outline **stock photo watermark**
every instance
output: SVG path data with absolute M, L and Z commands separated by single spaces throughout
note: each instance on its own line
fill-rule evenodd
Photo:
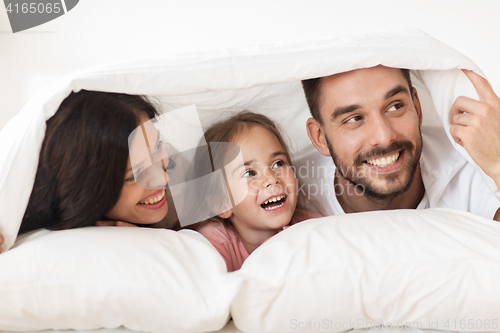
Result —
M 322 319 L 315 321 L 302 321 L 295 319 L 290 319 L 290 329 L 295 330 L 305 330 L 309 331 L 314 330 L 352 330 L 356 329 L 375 330 L 383 329 L 387 330 L 420 329 L 458 330 L 480 330 L 499 329 L 498 319 L 437 319 L 422 321 L 407 322 L 375 321 L 371 321 L 363 319 L 358 319 L 346 321 L 336 321 L 328 319 Z
M 78 4 L 79 0 L 40 0 L 36 1 L 22 0 L 4 0 L 5 8 L 9 19 L 12 32 L 15 33 L 29 29 L 43 24 L 53 20 L 65 14 L 74 8 Z

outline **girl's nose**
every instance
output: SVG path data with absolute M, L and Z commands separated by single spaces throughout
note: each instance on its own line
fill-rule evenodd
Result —
M 266 172 L 270 174 L 264 174 L 265 177 L 264 182 L 264 187 L 266 188 L 268 187 L 279 183 L 279 179 L 272 171 L 268 171 Z

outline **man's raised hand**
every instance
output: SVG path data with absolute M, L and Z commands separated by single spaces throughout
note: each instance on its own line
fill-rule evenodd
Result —
M 457 98 L 450 111 L 450 132 L 455 141 L 466 149 L 471 157 L 481 168 L 486 174 L 494 179 L 498 187 L 500 187 L 500 99 L 495 93 L 486 79 L 471 71 L 467 70 L 462 70 L 472 83 L 479 97 L 479 101 L 463 96 Z

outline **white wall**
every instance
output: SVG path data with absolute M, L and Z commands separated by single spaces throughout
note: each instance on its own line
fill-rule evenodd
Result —
M 291 40 L 332 35 L 342 33 L 418 27 L 461 52 L 476 62 L 488 76 L 496 92 L 500 92 L 500 0 L 440 0 L 334 1 L 330 0 L 304 1 L 281 0 L 277 1 L 243 1 L 225 0 L 201 1 L 185 0 L 181 1 L 145 0 L 80 0 L 79 4 L 71 11 L 56 20 L 20 33 L 12 34 L 4 6 L 0 6 L 0 130 L 39 89 L 66 74 L 88 67 L 166 51 L 174 52 L 230 46 Z

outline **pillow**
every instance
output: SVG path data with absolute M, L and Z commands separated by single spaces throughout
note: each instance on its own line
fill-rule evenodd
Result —
M 123 326 L 131 330 L 150 332 L 195 332 L 220 330 L 229 320 L 229 304 L 239 288 L 239 279 L 228 277 L 223 259 L 205 238 L 196 232 L 188 230 L 177 232 L 166 230 L 138 228 L 90 227 L 79 229 L 52 232 L 42 231 L 36 233 L 23 243 L 0 256 L 0 330 L 20 330 L 73 329 L 90 330 Z
M 370 327 L 434 329 L 453 331 L 500 331 L 500 223 L 464 212 L 445 209 L 425 210 L 401 210 L 370 212 L 327 217 L 299 223 L 278 234 L 258 248 L 235 274 L 243 279 L 242 287 L 232 304 L 231 311 L 236 327 L 245 332 L 267 332 L 322 331 L 337 332 Z

